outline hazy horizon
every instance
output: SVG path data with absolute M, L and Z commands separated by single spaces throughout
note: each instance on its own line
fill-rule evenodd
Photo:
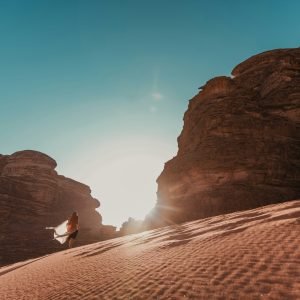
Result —
M 46 153 L 57 161 L 59 173 L 89 185 L 93 194 L 101 203 L 100 211 L 104 224 L 120 225 L 130 217 L 141 219 L 154 206 L 156 199 L 156 180 L 163 168 L 164 163 L 177 154 L 177 138 L 183 126 L 183 115 L 187 108 L 189 99 L 198 93 L 198 88 L 214 76 L 228 75 L 236 65 L 253 55 L 272 49 L 299 47 L 299 37 L 300 21 L 299 17 L 300 1 L 189 1 L 55 1 L 1 1 L 0 18 L 1 45 L 0 52 L 1 67 L 0 74 L 2 85 L 0 92 L 1 106 L 0 115 L 1 125 L 0 130 L 1 154 L 10 154 L 20 150 L 31 149 Z

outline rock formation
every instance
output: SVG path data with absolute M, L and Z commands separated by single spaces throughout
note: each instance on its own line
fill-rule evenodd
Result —
M 101 215 L 95 209 L 101 204 L 92 197 L 90 188 L 83 184 L 57 174 L 55 170 L 56 164 L 55 160 L 44 154 L 39 152 L 26 150 L 18 152 L 11 155 L 0 155 L 0 162 L 0 266 L 6 264 L 50 253 L 65 248 L 65 247 L 52 240 L 54 231 L 45 230 L 45 226 L 55 226 L 66 220 L 73 211 L 77 211 L 80 219 L 80 230 L 77 240 L 77 246 L 101 240 L 109 237 L 112 233 L 110 228 L 103 225 Z
M 208 81 L 199 93 L 189 103 L 188 109 L 184 116 L 184 127 L 178 139 L 178 154 L 165 164 L 164 170 L 158 179 L 158 199 L 154 214 L 162 223 L 179 222 L 221 214 L 299 198 L 300 194 L 300 55 L 300 48 L 269 51 L 251 57 L 233 69 L 231 77 L 218 77 Z
M 129 217 L 128 220 L 123 223 L 120 229 L 117 233 L 119 236 L 123 236 L 125 235 L 138 233 L 143 231 L 146 230 L 144 223 L 142 220 L 137 220 L 131 217 Z

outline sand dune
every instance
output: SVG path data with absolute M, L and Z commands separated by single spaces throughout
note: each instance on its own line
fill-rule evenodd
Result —
M 300 299 L 300 200 L 219 216 L 167 227 L 142 233 L 84 246 L 4 267 L 0 269 L 0 299 L 7 299 Z

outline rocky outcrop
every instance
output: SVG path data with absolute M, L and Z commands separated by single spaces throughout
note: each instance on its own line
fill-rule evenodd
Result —
M 0 155 L 0 261 L 0 265 L 6 264 L 46 254 L 65 248 L 52 240 L 54 232 L 45 230 L 45 226 L 55 226 L 66 220 L 73 211 L 77 211 L 79 215 L 80 229 L 77 241 L 78 246 L 108 238 L 114 229 L 103 225 L 101 215 L 95 210 L 100 204 L 97 199 L 92 198 L 90 187 L 73 180 L 57 174 L 55 170 L 56 164 L 55 160 L 42 153 L 34 151 L 22 151 L 9 155 Z
M 233 69 L 231 77 L 217 77 L 207 82 L 196 96 L 190 100 L 188 109 L 184 116 L 184 127 L 178 139 L 178 154 L 165 164 L 164 170 L 158 179 L 158 200 L 155 209 L 155 219 L 162 223 L 179 222 L 221 214 L 299 198 L 300 194 L 300 55 L 300 48 L 269 51 L 250 58 Z
M 144 225 L 144 221 L 140 220 L 137 220 L 131 217 L 129 217 L 128 220 L 123 223 L 119 231 L 117 232 L 119 236 L 123 236 L 125 235 L 138 233 L 143 231 L 147 229 Z

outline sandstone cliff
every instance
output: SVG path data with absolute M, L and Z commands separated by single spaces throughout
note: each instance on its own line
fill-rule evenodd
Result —
M 198 94 L 190 100 L 188 109 L 184 116 L 184 127 L 178 139 L 178 155 L 166 163 L 163 171 L 158 180 L 158 200 L 155 209 L 156 219 L 160 219 L 161 223 L 179 222 L 221 214 L 299 198 L 300 192 L 300 48 L 269 51 L 250 58 L 233 69 L 231 77 L 218 77 L 208 81 Z
M 44 154 L 39 152 L 26 150 L 18 152 L 11 155 L 0 155 L 0 265 L 6 264 L 42 255 L 65 248 L 65 246 L 59 245 L 56 241 L 52 241 L 53 232 L 43 229 L 47 226 L 55 226 L 66 220 L 73 211 L 77 211 L 80 219 L 80 231 L 76 244 L 81 245 L 107 238 L 106 231 L 106 226 L 102 225 L 102 219 L 100 214 L 94 210 L 101 204 L 97 200 L 92 197 L 90 188 L 83 184 L 57 174 L 55 170 L 56 164 L 55 160 Z

